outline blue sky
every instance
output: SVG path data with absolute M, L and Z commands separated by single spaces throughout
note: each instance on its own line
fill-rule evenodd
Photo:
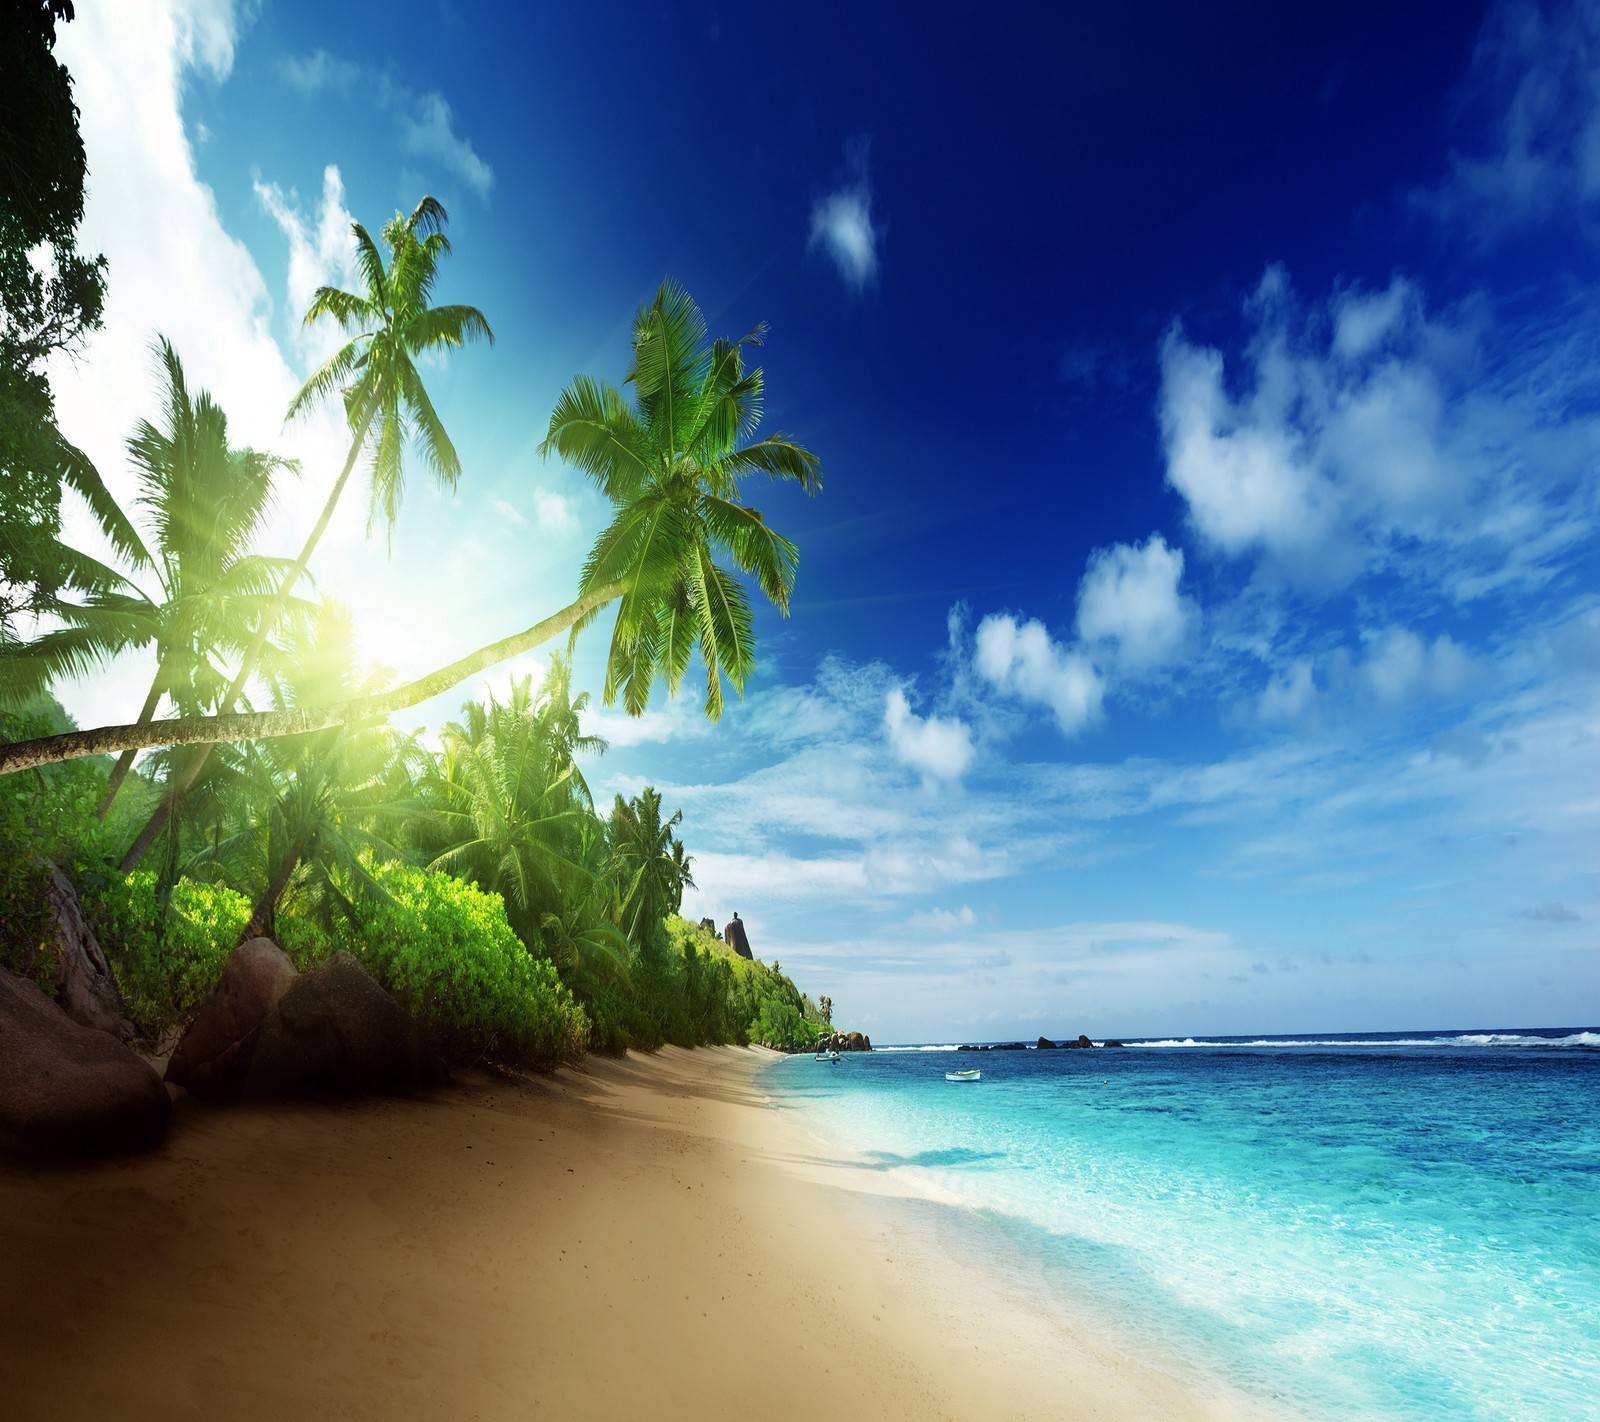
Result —
M 286 398 L 325 346 L 297 321 L 315 284 L 344 278 L 351 216 L 373 226 L 430 191 L 448 206 L 455 249 L 440 298 L 479 304 L 498 338 L 429 374 L 467 470 L 455 497 L 414 474 L 388 548 L 352 502 L 314 565 L 324 591 L 352 604 L 371 656 L 408 675 L 564 604 L 604 510 L 580 478 L 536 455 L 554 395 L 576 372 L 621 379 L 632 309 L 672 275 L 727 335 L 767 320 L 767 418 L 822 456 L 824 495 L 752 488 L 749 498 L 803 550 L 793 618 L 762 617 L 760 676 L 714 728 L 689 697 L 595 720 L 613 747 L 589 778 L 603 793 L 653 783 L 681 809 L 699 884 L 685 911 L 746 918 L 755 947 L 880 1040 L 1595 1023 L 1600 1020 L 1600 336 L 1600 5 L 1406 3 L 1334 8 L 1134 4 L 1045 17 L 1033 6 L 949 6 L 909 25 L 895 7 L 685 8 L 142 1 L 80 8 L 59 49 L 76 79 L 92 178 L 84 240 L 112 261 L 106 330 L 55 378 L 63 426 L 118 480 L 121 440 L 150 403 L 150 337 L 164 331 L 249 441 L 303 458 L 273 536 L 296 547 L 340 461 L 332 419 L 282 429 Z M 129 719 L 148 672 L 134 664 L 64 692 L 82 723 Z M 419 710 L 414 723 L 437 727 L 474 686 Z M 598 646 L 579 646 L 578 682 L 599 686 Z

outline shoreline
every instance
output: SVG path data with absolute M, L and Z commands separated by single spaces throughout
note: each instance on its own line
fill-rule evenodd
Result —
M 168 1139 L 149 1153 L 86 1165 L 0 1166 L 0 1367 L 11 1414 L 20 1418 L 271 1418 L 514 1417 L 791 1418 L 829 1406 L 881 1418 L 1233 1418 L 1241 1403 L 1120 1349 L 1088 1320 L 1040 1307 L 1027 1269 L 1010 1278 L 932 1207 L 881 1189 L 764 1095 L 759 1073 L 777 1054 L 738 1048 L 663 1049 L 657 1056 L 594 1060 L 547 1078 L 470 1076 L 417 1098 L 211 1109 L 180 1098 Z

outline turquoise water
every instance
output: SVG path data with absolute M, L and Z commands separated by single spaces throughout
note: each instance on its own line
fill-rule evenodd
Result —
M 802 1056 L 775 1064 L 761 1078 L 774 1099 L 868 1167 L 895 1171 L 909 1191 L 979 1212 L 1064 1292 L 1159 1343 L 1161 1351 L 1310 1417 L 1382 1419 L 1600 1417 L 1600 1032 L 1575 1030 L 1131 1043 L 1122 1050 L 959 1053 L 951 1049 L 885 1049 L 827 1066 Z M 946 1083 L 944 1071 L 976 1065 L 984 1074 L 978 1085 Z

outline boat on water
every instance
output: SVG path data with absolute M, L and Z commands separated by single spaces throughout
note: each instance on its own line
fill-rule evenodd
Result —
M 821 1062 L 829 1062 L 837 1064 L 840 1060 L 840 1053 L 835 1049 L 816 1053 L 814 1060 Z
M 947 1081 L 958 1082 L 977 1082 L 981 1080 L 981 1071 L 977 1069 L 963 1069 L 965 1070 L 947 1071 L 945 1077 Z

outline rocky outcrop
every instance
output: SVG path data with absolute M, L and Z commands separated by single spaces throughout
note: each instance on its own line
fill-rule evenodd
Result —
M 1121 1048 L 1125 1045 L 1122 1041 L 1115 1039 L 1108 1039 L 1100 1045 L 1109 1048 Z
M 405 1091 L 441 1080 L 445 1069 L 421 1037 L 416 1024 L 391 996 L 369 976 L 353 956 L 342 950 L 312 972 L 298 976 L 255 1029 L 216 1059 L 203 1083 L 191 1077 L 190 1090 L 204 1099 L 219 1102 L 289 1096 L 342 1094 L 370 1090 Z
M 817 1051 L 832 1050 L 843 1052 L 850 1051 L 872 1051 L 870 1037 L 858 1031 L 837 1032 L 823 1036 L 813 1049 Z
M 77 1024 L 106 1032 L 124 1042 L 132 1041 L 134 1030 L 124 1014 L 119 992 L 103 952 L 85 916 L 74 887 L 58 867 L 52 864 L 44 901 L 50 917 L 51 939 L 49 943 L 57 962 L 53 983 L 58 1007 Z
M 143 1059 L 110 1033 L 74 1022 L 33 983 L 0 971 L 0 1149 L 33 1153 L 91 1153 L 144 1146 L 162 1134 L 171 1113 L 171 1100 L 159 1077 Z
M 238 945 L 231 954 L 214 989 L 200 1005 L 167 1066 L 166 1080 L 189 1088 L 197 1096 L 205 1097 L 215 1074 L 230 1075 L 232 1055 L 263 1022 L 298 977 L 296 969 L 279 947 L 268 938 L 254 938 Z
M 1044 1036 L 1040 1036 L 1035 1044 L 1036 1048 L 1041 1050 L 1046 1049 L 1055 1050 L 1055 1043 Z
M 746 959 L 754 959 L 749 943 L 744 924 L 736 912 L 723 931 L 723 937 L 726 944 L 734 949 L 735 953 Z
M 1029 1044 L 1019 1041 L 1011 1042 L 983 1044 L 961 1044 L 958 1049 L 962 1051 L 1023 1051 L 1029 1049 Z
M 704 917 L 699 921 L 699 925 L 702 930 L 714 937 L 718 936 L 714 918 Z

